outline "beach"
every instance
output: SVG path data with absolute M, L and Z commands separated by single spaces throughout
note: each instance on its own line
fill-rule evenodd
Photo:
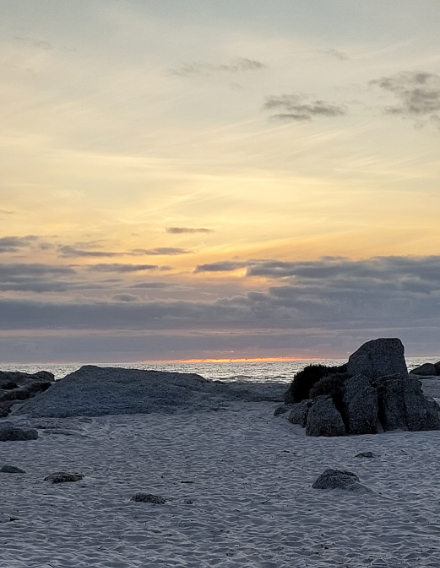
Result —
M 0 443 L 1 465 L 9 464 L 24 469 L 24 474 L 0 473 L 2 492 L 0 535 L 0 565 L 10 568 L 139 568 L 156 566 L 276 568 L 291 567 L 440 567 L 440 496 L 438 488 L 440 449 L 440 432 L 391 432 L 382 434 L 331 438 L 306 438 L 302 429 L 287 422 L 285 415 L 273 416 L 277 403 L 236 401 L 216 410 L 182 411 L 171 414 L 157 413 L 92 417 L 46 418 L 12 417 L 17 424 L 38 427 L 38 440 Z M 327 467 L 354 472 L 369 492 L 361 493 L 311 488 L 314 481 Z M 83 473 L 81 481 L 53 484 L 43 479 L 56 471 Z M 140 492 L 162 497 L 164 504 L 133 501 L 131 497 Z M 354 457 L 361 452 L 372 452 L 375 458 Z

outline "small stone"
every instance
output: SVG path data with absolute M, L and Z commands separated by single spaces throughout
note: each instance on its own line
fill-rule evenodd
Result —
M 25 471 L 17 467 L 8 465 L 5 465 L 0 468 L 0 472 L 7 473 L 17 473 L 22 474 L 26 473 Z
M 63 472 L 56 472 L 44 478 L 44 481 L 50 481 L 54 484 L 58 483 L 71 482 L 75 482 L 83 479 L 83 475 L 81 473 Z
M 379 457 L 372 452 L 368 451 L 364 452 L 361 452 L 356 455 L 355 458 L 374 458 Z
M 136 493 L 131 499 L 132 501 L 139 502 L 146 502 L 156 504 L 165 504 L 167 500 L 163 498 L 163 497 L 151 494 L 141 493 Z

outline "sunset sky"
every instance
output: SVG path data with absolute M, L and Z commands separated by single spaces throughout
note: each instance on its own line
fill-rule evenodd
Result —
M 401 337 L 408 355 L 440 355 L 440 5 L 438 0 L 216 0 L 0 0 L 0 362 L 111 362 L 213 358 L 310 357 L 345 357 L 363 342 L 378 337 Z

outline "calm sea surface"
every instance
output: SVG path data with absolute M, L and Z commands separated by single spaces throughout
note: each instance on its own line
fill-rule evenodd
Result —
M 98 366 L 111 367 L 133 368 L 143 370 L 173 371 L 199 374 L 208 379 L 228 381 L 252 381 L 265 382 L 269 381 L 290 383 L 295 373 L 307 365 L 320 363 L 330 365 L 339 365 L 346 361 L 341 359 L 325 360 L 317 361 L 301 360 L 276 362 L 219 362 L 197 363 L 145 363 L 97 364 Z M 16 364 L 0 364 L 0 371 L 19 371 L 33 373 L 42 370 L 50 371 L 55 375 L 56 379 L 60 379 L 81 367 L 80 363 L 62 364 Z M 409 370 L 425 362 L 436 362 L 439 358 L 414 357 L 406 359 Z

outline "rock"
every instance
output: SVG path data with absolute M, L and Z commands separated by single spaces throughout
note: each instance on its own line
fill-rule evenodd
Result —
M 376 379 L 383 376 L 392 375 L 396 374 L 403 377 L 407 377 L 408 373 L 406 363 L 404 357 L 404 347 L 400 340 L 396 338 L 382 338 L 370 341 L 364 344 L 356 351 L 349 358 L 347 369 L 350 374 L 354 375 L 361 374 L 370 379 Z
M 377 434 L 378 406 L 378 397 L 377 390 L 371 386 L 369 379 L 362 375 L 357 375 L 345 381 L 342 399 L 342 405 L 344 418 L 347 425 L 348 433 L 356 435 L 367 434 Z
M 83 479 L 83 475 L 81 473 L 63 472 L 56 472 L 44 478 L 44 481 L 50 481 L 54 484 L 68 482 L 75 482 Z
M 0 418 L 4 418 L 8 416 L 11 410 L 11 408 L 14 404 L 14 401 L 7 401 L 5 402 L 0 402 Z
M 38 438 L 38 431 L 34 429 L 28 429 L 19 427 L 9 424 L 2 424 L 0 427 L 0 441 L 21 441 L 34 440 Z
M 411 370 L 410 373 L 413 374 L 421 376 L 435 376 L 437 375 L 437 371 L 435 365 L 431 363 L 424 363 L 424 364 Z
M 361 452 L 354 456 L 356 458 L 373 458 L 380 457 L 371 452 L 372 451 L 368 451 L 364 452 Z
M 440 374 L 440 361 L 439 361 L 435 363 L 434 362 L 434 366 L 436 371 L 436 375 L 439 376 Z
M 18 384 L 13 381 L 7 381 L 9 382 L 1 383 L 1 388 L 5 390 L 9 390 L 13 389 L 18 388 Z
M 55 379 L 53 374 L 46 371 L 42 371 L 32 374 L 17 372 L 10 372 L 0 371 L 0 417 L 6 417 L 14 404 L 28 399 L 33 397 L 37 394 L 46 390 L 52 385 Z
M 141 493 L 136 493 L 131 499 L 132 501 L 139 502 L 146 502 L 156 504 L 164 504 L 166 503 L 166 499 L 160 496 L 155 495 L 151 494 Z
M 304 427 L 306 426 L 308 413 L 310 408 L 313 404 L 313 400 L 304 400 L 299 403 L 296 403 L 292 405 L 290 413 L 288 419 L 292 424 L 298 424 Z
M 274 417 L 276 417 L 287 413 L 289 409 L 289 407 L 285 406 L 281 406 L 277 408 L 276 408 L 274 412 Z
M 389 431 L 399 429 L 413 431 L 432 430 L 436 430 L 440 429 L 440 425 L 439 412 L 440 408 L 434 400 L 424 396 L 420 382 L 416 379 L 410 378 L 403 378 L 394 374 L 394 376 L 381 378 L 378 382 L 379 406 L 379 419 L 384 430 Z
M 352 492 L 369 492 L 372 491 L 360 484 L 360 481 L 356 474 L 348 471 L 342 470 L 327 469 L 316 479 L 312 486 L 314 489 L 340 489 Z
M 32 418 L 50 417 L 55 418 L 64 418 L 73 416 L 92 417 L 106 415 L 162 413 L 170 414 L 181 411 L 211 410 L 221 408 L 226 403 L 245 401 L 250 402 L 264 401 L 281 402 L 285 386 L 281 383 L 263 383 L 239 381 L 230 382 L 210 381 L 196 374 L 119 368 L 105 368 L 88 365 L 81 368 L 62 379 L 57 381 L 44 393 L 27 401 L 14 412 L 18 415 L 27 415 Z
M 325 396 L 320 396 L 315 398 L 313 403 L 308 412 L 306 426 L 306 435 L 311 436 L 340 436 L 346 434 L 346 428 L 341 415 L 337 409 L 331 397 Z
M 25 471 L 17 467 L 8 465 L 5 465 L 0 468 L 0 472 L 5 473 L 17 473 L 22 474 L 26 473 Z

